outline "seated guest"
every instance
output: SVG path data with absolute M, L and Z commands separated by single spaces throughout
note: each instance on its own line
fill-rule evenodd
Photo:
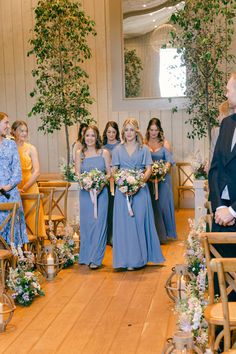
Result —
M 17 213 L 14 232 L 14 241 L 16 246 L 21 245 L 28 242 L 28 236 L 27 238 L 26 228 L 23 209 L 21 203 L 20 195 L 17 186 L 21 181 L 22 177 L 21 167 L 20 162 L 19 156 L 15 142 L 11 140 L 4 138 L 8 132 L 10 127 L 8 115 L 6 113 L 0 112 L 0 180 L 0 203 L 15 202 L 20 202 L 20 207 Z M 8 222 L 2 234 L 7 243 L 10 243 L 10 225 Z M 6 217 L 6 212 L 0 211 L 0 224 Z
M 22 172 L 22 180 L 18 187 L 21 193 L 39 193 L 38 187 L 36 181 L 40 173 L 39 168 L 39 164 L 38 153 L 36 147 L 31 144 L 27 142 L 28 136 L 28 127 L 25 121 L 18 120 L 13 123 L 12 128 L 12 135 L 14 136 L 18 149 L 21 164 Z M 39 219 L 38 230 L 39 236 L 46 236 L 44 217 L 42 204 L 39 212 Z M 31 208 L 33 201 L 27 200 L 23 201 L 24 212 L 27 213 Z M 28 218 L 27 222 L 31 230 L 34 230 L 35 226 L 35 215 L 31 213 L 31 220 Z

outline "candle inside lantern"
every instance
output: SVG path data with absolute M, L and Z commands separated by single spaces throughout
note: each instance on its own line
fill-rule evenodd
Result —
M 75 232 L 74 231 L 73 237 L 74 241 L 79 241 L 79 235 Z
M 2 313 L 4 309 L 3 307 L 3 303 L 0 302 L 0 327 L 2 325 L 4 321 L 3 320 L 3 313 Z
M 185 299 L 187 295 L 186 294 L 186 282 L 183 276 L 181 276 L 180 281 L 180 293 L 181 299 Z
M 54 275 L 55 271 L 54 266 L 54 259 L 50 253 L 47 257 L 47 267 L 48 265 L 47 269 L 48 267 L 47 272 L 49 276 L 50 276 Z

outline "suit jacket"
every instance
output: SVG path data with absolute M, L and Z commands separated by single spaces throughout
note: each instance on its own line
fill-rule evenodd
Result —
M 219 136 L 216 145 L 211 165 L 209 172 L 209 180 L 210 198 L 212 206 L 213 211 L 215 211 L 217 207 L 223 205 L 221 198 L 222 193 L 226 185 L 227 185 L 229 193 L 231 207 L 236 211 L 236 143 L 234 146 L 233 150 L 231 151 L 232 140 L 236 126 L 236 112 L 223 120 L 221 124 Z

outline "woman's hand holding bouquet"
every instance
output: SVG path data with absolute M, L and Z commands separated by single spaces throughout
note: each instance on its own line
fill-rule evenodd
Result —
M 155 161 L 152 166 L 152 173 L 150 179 L 154 184 L 155 201 L 156 200 L 158 199 L 158 182 L 160 181 L 164 181 L 164 178 L 169 169 L 168 167 L 168 163 L 162 160 L 157 160 L 159 161 Z
M 131 205 L 132 201 L 132 196 L 136 194 L 142 186 L 143 188 L 145 184 L 143 181 L 144 177 L 144 174 L 142 170 L 138 170 L 120 169 L 121 170 L 117 170 L 114 174 L 114 179 L 118 189 L 120 190 L 120 192 L 126 195 L 128 211 L 130 215 L 130 216 L 134 216 Z
M 78 179 L 80 189 L 83 189 L 89 192 L 91 200 L 94 205 L 94 217 L 97 218 L 97 197 L 104 187 L 104 186 L 108 184 L 108 180 L 106 174 L 102 171 L 99 170 L 95 168 L 95 169 L 81 173 Z

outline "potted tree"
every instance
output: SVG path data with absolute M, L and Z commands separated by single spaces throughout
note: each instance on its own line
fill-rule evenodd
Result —
M 33 48 L 29 51 L 28 55 L 35 55 L 36 59 L 36 68 L 32 71 L 32 75 L 36 78 L 36 87 L 31 93 L 31 97 L 37 97 L 29 116 L 38 115 L 41 121 L 39 129 L 45 133 L 52 133 L 56 130 L 64 128 L 65 132 L 67 151 L 67 176 L 70 176 L 70 145 L 68 128 L 78 122 L 89 122 L 93 120 L 90 115 L 88 108 L 93 102 L 90 93 L 88 82 L 88 75 L 84 68 L 84 62 L 91 57 L 91 51 L 87 42 L 87 38 L 89 34 L 96 36 L 95 23 L 85 13 L 81 8 L 79 4 L 71 0 L 39 0 L 34 11 L 35 15 L 34 37 L 29 41 Z

